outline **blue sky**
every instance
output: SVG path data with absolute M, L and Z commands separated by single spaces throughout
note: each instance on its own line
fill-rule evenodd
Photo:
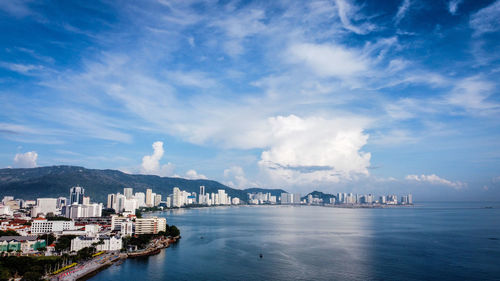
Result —
M 500 1 L 443 0 L 439 1 L 406 0 L 398 1 L 175 1 L 1 1 L 0 9 L 0 167 L 27 167 L 53 165 L 79 165 L 91 168 L 109 168 L 134 173 L 214 179 L 234 187 L 275 187 L 304 193 L 316 189 L 329 192 L 398 193 L 412 192 L 416 198 L 426 200 L 500 200 L 500 25 Z

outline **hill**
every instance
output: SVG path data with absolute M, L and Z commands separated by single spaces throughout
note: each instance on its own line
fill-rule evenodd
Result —
M 330 198 L 336 198 L 336 196 L 331 194 L 324 193 L 319 191 L 315 191 L 311 192 L 305 196 L 301 198 L 302 200 L 307 199 L 308 195 L 312 195 L 315 198 L 319 198 L 323 199 L 324 204 L 325 203 L 329 203 Z
M 182 190 L 199 193 L 199 186 L 204 185 L 207 193 L 217 193 L 217 189 L 224 189 L 229 196 L 233 197 L 237 197 L 245 201 L 247 200 L 247 193 L 250 191 L 231 188 L 216 181 L 203 179 L 191 180 L 180 178 L 163 177 L 151 175 L 139 175 L 127 174 L 120 171 L 114 170 L 87 169 L 83 167 L 71 166 L 50 166 L 46 167 L 41 167 L 25 169 L 0 169 L 0 197 L 8 195 L 16 198 L 31 199 L 46 197 L 56 197 L 63 196 L 68 197 L 70 188 L 75 185 L 79 185 L 85 188 L 85 194 L 91 197 L 91 201 L 105 203 L 107 199 L 107 194 L 112 193 L 123 192 L 123 187 L 129 187 L 134 188 L 134 192 L 145 192 L 147 188 L 152 188 L 154 192 L 161 194 L 163 198 L 172 193 L 173 187 L 178 187 Z

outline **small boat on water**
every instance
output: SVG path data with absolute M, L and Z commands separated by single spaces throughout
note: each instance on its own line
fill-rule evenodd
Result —
M 259 256 L 261 258 L 263 258 L 263 254 L 261 252 Z

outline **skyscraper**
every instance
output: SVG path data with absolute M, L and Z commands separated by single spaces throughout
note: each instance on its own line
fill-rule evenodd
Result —
M 147 189 L 146 192 L 146 205 L 147 207 L 151 207 L 153 206 L 152 197 L 152 189 Z
M 72 187 L 70 190 L 70 200 L 69 205 L 74 204 L 72 203 L 83 204 L 84 188 L 79 186 L 75 186 L 77 187 Z
M 133 189 L 131 188 L 124 188 L 124 195 L 125 195 L 127 199 L 131 199 L 133 195 Z

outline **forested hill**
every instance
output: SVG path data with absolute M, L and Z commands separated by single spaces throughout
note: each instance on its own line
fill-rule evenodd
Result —
M 248 199 L 247 193 L 252 191 L 243 190 L 231 188 L 216 181 L 199 179 L 195 180 L 191 180 L 180 178 L 162 177 L 151 175 L 138 175 L 128 174 L 115 170 L 110 170 L 88 169 L 83 167 L 71 166 L 50 166 L 46 167 L 42 167 L 23 169 L 0 169 L 0 197 L 8 195 L 16 198 L 31 199 L 46 197 L 50 197 L 69 196 L 69 190 L 71 186 L 79 185 L 85 188 L 85 194 L 91 197 L 91 201 L 105 203 L 107 199 L 107 194 L 112 193 L 123 192 L 123 187 L 130 187 L 134 188 L 134 192 L 145 192 L 147 188 L 152 188 L 154 192 L 161 194 L 163 198 L 172 193 L 173 187 L 178 187 L 182 190 L 199 193 L 199 186 L 204 185 L 207 193 L 216 193 L 218 189 L 223 189 L 232 197 L 237 197 L 245 201 Z

